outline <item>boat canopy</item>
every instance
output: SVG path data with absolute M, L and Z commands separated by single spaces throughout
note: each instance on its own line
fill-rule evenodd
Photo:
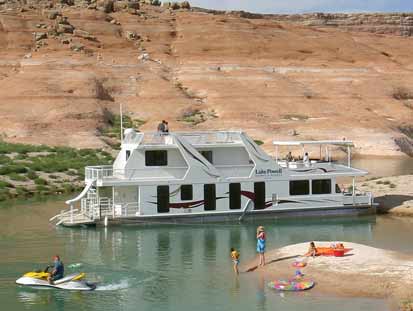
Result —
M 317 141 L 308 140 L 304 141 L 273 141 L 273 145 L 280 146 L 294 146 L 315 145 L 328 145 L 345 146 L 354 147 L 354 145 L 352 141 L 340 140 L 321 140 Z
M 342 140 L 305 140 L 301 141 L 273 141 L 273 145 L 275 146 L 276 150 L 276 162 L 278 163 L 279 158 L 278 151 L 278 146 L 293 146 L 302 147 L 303 157 L 305 152 L 304 147 L 307 145 L 320 145 L 320 158 L 322 157 L 321 152 L 322 146 L 326 146 L 325 149 L 325 158 L 327 162 L 331 162 L 331 152 L 329 146 L 333 145 L 334 146 L 345 147 L 347 150 L 347 166 L 351 168 L 351 148 L 354 147 L 354 143 L 352 141 Z

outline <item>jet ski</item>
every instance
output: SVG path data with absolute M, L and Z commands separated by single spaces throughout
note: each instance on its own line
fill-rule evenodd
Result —
M 77 273 L 71 274 L 61 279 L 57 280 L 50 284 L 47 279 L 50 274 L 48 271 L 49 267 L 48 267 L 43 271 L 38 271 L 40 270 L 25 273 L 23 276 L 16 280 L 16 284 L 34 287 L 49 287 L 53 288 L 70 290 L 83 291 L 88 291 L 96 289 L 96 283 L 88 282 L 84 280 L 85 276 L 85 273 Z

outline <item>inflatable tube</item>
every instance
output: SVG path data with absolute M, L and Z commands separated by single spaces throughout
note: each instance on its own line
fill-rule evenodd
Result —
M 298 268 L 302 268 L 306 266 L 308 264 L 305 262 L 296 261 L 292 263 L 292 266 Z
M 313 281 L 290 281 L 280 280 L 276 280 L 267 284 L 269 287 L 280 291 L 302 291 L 310 289 L 315 286 L 315 282 Z

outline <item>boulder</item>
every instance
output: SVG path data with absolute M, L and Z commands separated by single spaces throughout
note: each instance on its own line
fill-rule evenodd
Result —
M 97 7 L 102 10 L 106 13 L 112 13 L 114 10 L 114 1 L 112 0 L 101 0 L 97 2 Z
M 134 15 L 138 15 L 138 11 L 136 9 L 128 8 L 127 12 L 130 14 Z
M 130 41 L 134 41 L 139 39 L 141 37 L 134 32 L 132 31 L 126 31 L 125 34 L 125 38 Z
M 48 19 L 53 20 L 54 20 L 59 16 L 61 15 L 59 11 L 53 10 L 50 11 L 49 10 L 47 15 Z
M 58 33 L 73 33 L 74 31 L 74 27 L 72 25 L 68 24 L 57 24 L 56 31 Z
M 55 23 L 58 24 L 63 24 L 70 25 L 69 21 L 68 21 L 67 17 L 61 16 L 60 15 L 56 17 Z
M 125 10 L 128 8 L 128 2 L 126 1 L 117 1 L 113 3 L 113 11 L 117 12 Z
M 137 1 L 129 1 L 128 4 L 128 8 L 138 10 L 140 9 L 140 3 Z
M 70 45 L 70 49 L 74 51 L 79 52 L 83 50 L 84 50 L 84 45 L 83 45 L 79 43 L 71 43 Z
M 180 8 L 185 9 L 190 9 L 191 7 L 189 2 L 188 1 L 184 1 L 180 3 Z
M 39 41 L 43 39 L 47 39 L 47 33 L 40 32 L 36 32 L 35 31 L 34 36 L 35 41 Z
M 180 9 L 180 4 L 177 2 L 172 2 L 170 6 L 170 8 L 172 8 L 174 10 Z
M 74 0 L 58 0 L 57 2 L 61 4 L 70 6 L 74 5 Z
M 95 41 L 96 41 L 96 37 L 90 34 L 89 32 L 78 29 L 75 29 L 73 33 L 74 35 L 75 36 L 83 38 L 88 40 Z
M 64 37 L 59 41 L 63 44 L 70 44 L 72 40 L 70 37 Z

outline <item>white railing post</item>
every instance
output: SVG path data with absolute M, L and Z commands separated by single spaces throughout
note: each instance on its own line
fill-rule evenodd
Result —
M 73 223 L 73 204 L 70 204 L 70 222 Z

